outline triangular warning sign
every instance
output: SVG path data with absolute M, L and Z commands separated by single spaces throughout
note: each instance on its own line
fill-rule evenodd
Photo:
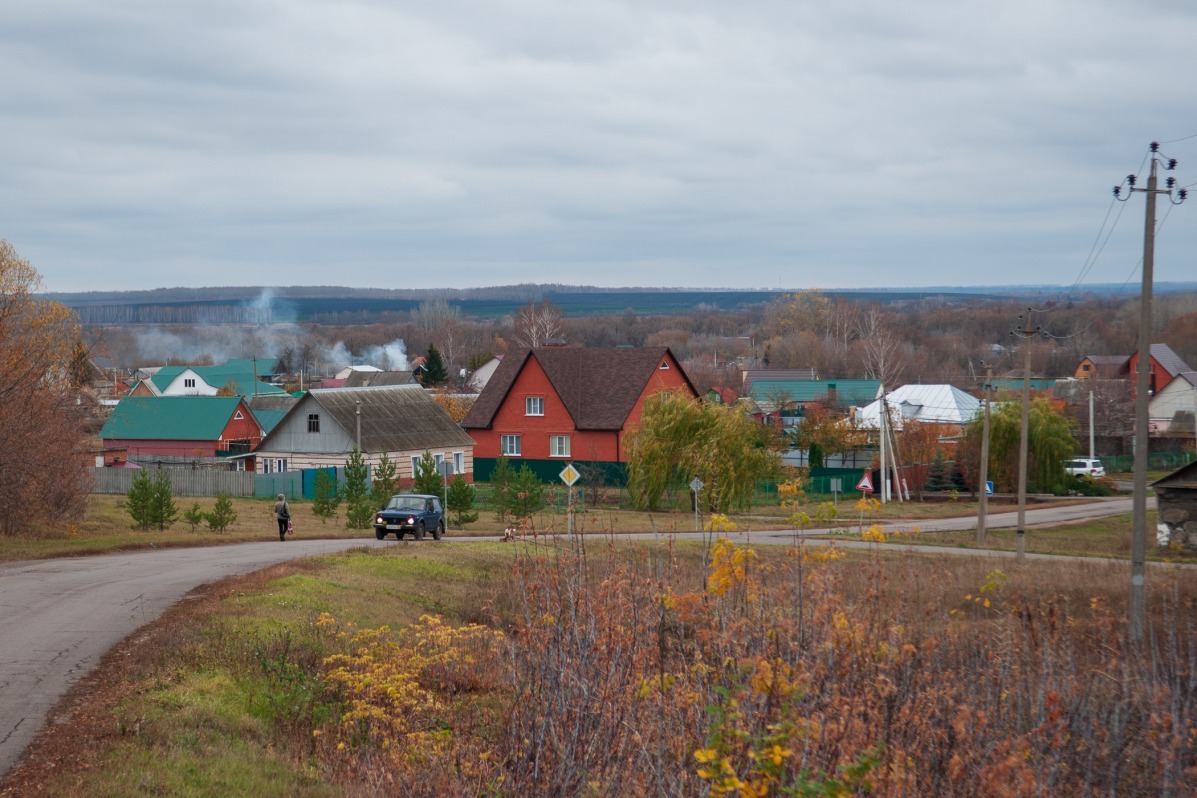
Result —
M 871 480 L 871 476 L 869 472 L 865 472 L 860 480 L 856 485 L 856 489 L 861 491 L 872 492 L 874 491 L 873 485 Z

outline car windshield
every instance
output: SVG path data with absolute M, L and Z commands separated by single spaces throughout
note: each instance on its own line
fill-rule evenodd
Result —
M 397 496 L 392 498 L 386 509 L 409 511 L 420 511 L 424 509 L 425 501 L 422 497 L 406 496 Z

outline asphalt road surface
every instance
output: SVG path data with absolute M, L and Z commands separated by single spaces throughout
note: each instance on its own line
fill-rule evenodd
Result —
M 20 562 L 0 565 L 0 776 L 7 772 L 39 730 L 48 712 L 72 684 L 93 668 L 108 649 L 153 619 L 195 587 L 299 557 L 335 552 L 355 547 L 396 545 L 371 539 L 253 543 L 189 549 L 161 549 L 134 553 Z
M 0 564 L 0 777 L 12 766 L 42 726 L 49 711 L 73 683 L 93 668 L 108 649 L 157 616 L 195 587 L 299 557 L 336 552 L 352 548 L 412 545 L 364 539 L 295 541 L 167 550 Z M 1110 499 L 1079 505 L 1027 510 L 1028 527 L 1130 512 L 1131 499 Z M 917 525 L 925 531 L 975 528 L 975 517 L 890 524 L 899 528 Z M 761 544 L 793 542 L 794 530 L 754 531 L 750 539 Z M 1017 513 L 1005 512 L 989 516 L 988 528 L 1014 528 Z M 954 553 L 984 555 L 988 552 L 944 549 Z M 445 540 L 467 541 L 492 540 L 497 538 L 449 538 Z M 674 534 L 674 538 L 703 537 L 702 533 Z M 850 518 L 842 520 L 840 527 L 853 525 Z M 629 536 L 652 539 L 651 533 Z M 804 535 L 819 534 L 820 530 L 807 530 Z

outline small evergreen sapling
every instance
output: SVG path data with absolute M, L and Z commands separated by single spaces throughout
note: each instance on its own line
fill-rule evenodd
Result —
M 223 532 L 236 521 L 237 516 L 230 498 L 227 494 L 218 493 L 213 510 L 205 516 L 210 530 L 217 532 Z
M 381 508 L 387 505 L 392 495 L 396 492 L 397 474 L 396 464 L 389 457 L 385 451 L 381 456 L 378 466 L 374 470 L 372 485 L 372 501 L 375 508 Z
M 145 531 L 149 529 L 153 522 L 154 482 L 147 471 L 141 469 L 133 478 L 130 488 L 126 496 L 126 510 L 130 515 L 133 522 L 133 527 Z
M 372 506 L 372 500 L 368 484 L 368 468 L 363 459 L 361 452 L 355 447 L 345 465 L 345 480 L 343 496 L 346 508 L 346 529 L 364 529 L 369 527 L 376 508 Z
M 419 494 L 440 495 L 442 491 L 442 478 L 438 471 L 435 459 L 431 452 L 425 451 L 415 467 L 413 486 L 413 492 Z
M 465 481 L 464 476 L 457 474 L 449 483 L 447 498 L 447 508 L 454 513 L 452 520 L 454 525 L 460 527 L 478 520 L 480 514 L 472 511 L 474 500 L 474 487 Z
M 167 529 L 177 520 L 178 510 L 174 501 L 169 477 L 165 469 L 159 469 L 153 484 L 152 521 L 161 531 Z
M 190 531 L 195 532 L 197 527 L 207 519 L 207 514 L 202 510 L 199 502 L 195 502 L 189 510 L 183 513 L 183 517 L 190 525 Z
M 312 512 L 325 524 L 329 518 L 335 515 L 341 500 L 337 492 L 337 485 L 335 476 L 326 469 L 319 469 L 315 477 L 313 487 L 313 493 Z

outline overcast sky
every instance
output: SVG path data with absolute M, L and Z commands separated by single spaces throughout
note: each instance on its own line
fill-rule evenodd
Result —
M 776 288 L 1100 283 L 1137 280 L 1144 225 L 1144 195 L 1110 209 L 1113 184 L 1144 167 L 1150 140 L 1179 161 L 1178 185 L 1197 184 L 1197 125 L 1192 84 L 1197 71 L 1197 4 L 1183 0 L 919 0 L 745 0 L 498 0 L 491 2 L 380 0 L 2 0 L 0 8 L 0 235 L 35 265 L 52 291 L 231 285 L 339 285 L 369 287 L 459 287 L 530 282 L 600 285 Z M 1197 196 L 1171 212 L 1165 197 L 1156 256 L 1156 280 L 1197 280 Z M 1103 235 L 1123 213 L 1098 258 L 1089 255 Z

